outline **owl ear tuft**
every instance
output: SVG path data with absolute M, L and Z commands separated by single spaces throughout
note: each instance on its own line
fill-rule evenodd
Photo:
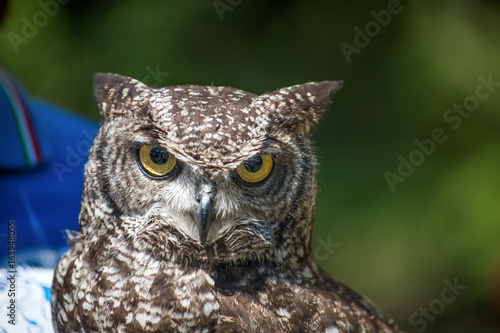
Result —
M 99 107 L 101 115 L 106 119 L 112 119 L 117 116 L 130 112 L 133 108 L 133 99 L 139 94 L 141 89 L 147 88 L 147 86 L 140 82 L 132 78 L 116 74 L 108 73 L 96 73 L 93 77 L 93 85 L 94 95 Z
M 313 124 L 318 122 L 320 117 L 327 107 L 330 101 L 330 97 L 343 86 L 343 81 L 322 81 L 320 82 L 313 82 L 291 86 L 277 90 L 259 97 L 266 109 L 271 120 L 271 126 L 284 127 L 293 132 L 308 132 Z

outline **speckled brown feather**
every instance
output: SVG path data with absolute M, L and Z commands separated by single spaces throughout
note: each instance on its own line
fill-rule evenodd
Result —
M 394 322 L 383 315 L 365 299 L 321 271 L 311 258 L 310 243 L 316 196 L 316 162 L 307 133 L 325 109 L 331 94 L 341 87 L 341 82 L 326 81 L 293 86 L 259 96 L 229 87 L 177 86 L 153 89 L 133 79 L 111 74 L 97 74 L 95 78 L 94 90 L 104 121 L 94 142 L 85 171 L 84 189 L 79 219 L 80 233 L 72 247 L 61 258 L 54 277 L 52 293 L 52 310 L 54 326 L 58 332 L 87 332 L 104 331 L 139 332 L 398 332 Z M 178 159 L 179 171 L 170 177 L 157 179 L 147 176 L 141 169 L 136 150 L 143 144 L 163 147 Z M 249 185 L 239 179 L 235 169 L 256 154 L 270 154 L 275 164 L 268 178 L 257 185 Z M 197 237 L 195 219 L 201 189 L 210 189 L 214 221 L 204 244 Z

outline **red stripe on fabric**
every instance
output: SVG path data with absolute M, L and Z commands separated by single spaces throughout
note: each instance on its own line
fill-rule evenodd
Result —
M 29 140 L 31 144 L 35 159 L 36 164 L 39 164 L 41 161 L 41 151 L 35 135 L 34 129 L 29 115 L 28 108 L 20 93 L 18 89 L 10 77 L 7 76 L 8 80 L 9 80 L 16 98 L 20 107 L 21 112 L 24 119 L 26 123 L 29 135 Z

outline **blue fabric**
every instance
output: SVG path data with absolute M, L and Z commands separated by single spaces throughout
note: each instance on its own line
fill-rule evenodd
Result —
M 16 170 L 0 171 L 0 263 L 5 262 L 7 253 L 7 239 L 8 222 L 12 220 L 16 221 L 16 239 L 17 265 L 26 264 L 37 266 L 52 266 L 66 245 L 66 241 L 63 236 L 63 229 L 78 230 L 78 217 L 83 181 L 83 170 L 91 144 L 97 132 L 98 122 L 76 115 L 43 101 L 30 100 L 30 114 L 42 151 L 42 163 L 32 170 L 20 168 Z M 16 143 L 19 139 L 17 133 L 5 130 L 10 136 L 1 135 L 3 140 L 10 140 L 11 145 L 0 145 L 0 156 L 7 156 L 14 149 L 19 147 Z M 11 124 L 1 123 L 2 131 Z M 45 250 L 51 250 L 55 254 L 52 258 Z M 0 105 L 0 113 L 5 113 L 7 110 Z

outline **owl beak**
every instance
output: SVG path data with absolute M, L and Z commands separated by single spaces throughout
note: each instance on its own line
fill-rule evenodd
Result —
M 213 196 L 212 191 L 208 191 L 204 190 L 198 197 L 199 199 L 199 203 L 198 210 L 196 216 L 199 233 L 199 238 L 201 245 L 204 245 L 207 239 L 208 234 L 211 226 L 214 220 L 212 212 L 212 198 Z

